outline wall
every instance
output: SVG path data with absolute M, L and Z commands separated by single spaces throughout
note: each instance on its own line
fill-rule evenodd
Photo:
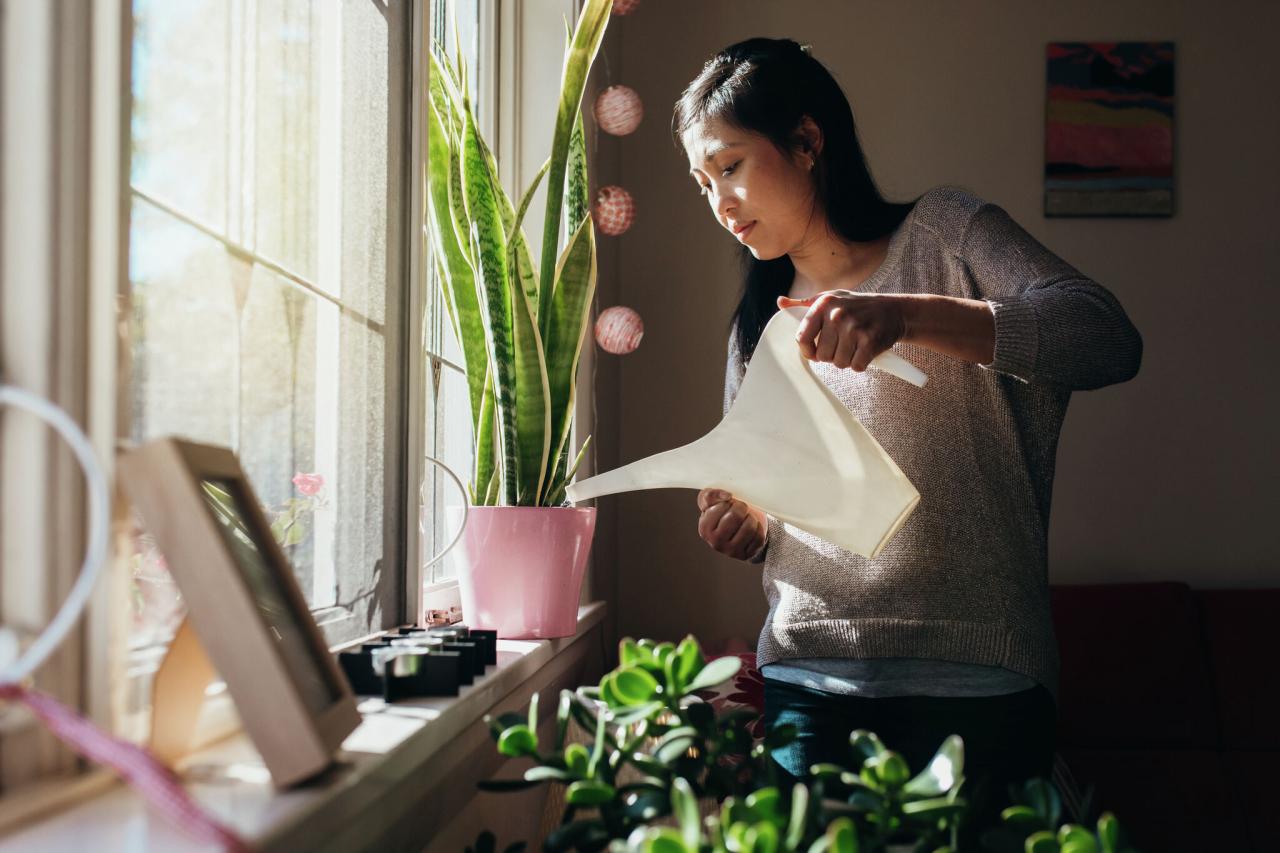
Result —
M 1062 437 L 1051 527 L 1051 578 L 1056 582 L 1179 579 L 1200 587 L 1277 584 L 1273 486 L 1277 483 L 1275 356 L 1265 341 L 1280 307 L 1280 249 L 1271 237 L 1278 215 L 1280 112 L 1275 109 L 1280 69 L 1270 57 L 1280 6 L 1261 2 L 1071 2 L 805 2 L 645 0 L 633 15 L 614 19 L 595 83 L 626 83 L 641 92 L 648 113 L 637 133 L 599 145 L 598 181 L 623 184 L 636 196 L 638 222 L 621 238 L 601 237 L 601 296 L 635 307 L 647 322 L 641 349 L 623 359 L 601 354 L 597 385 L 598 470 L 692 441 L 719 420 L 727 322 L 739 288 L 733 239 L 716 224 L 670 140 L 670 109 L 683 87 L 716 49 L 751 35 L 786 36 L 811 43 L 849 95 L 872 169 L 889 197 L 910 197 L 940 183 L 958 183 L 1001 205 L 1039 240 L 1116 293 L 1145 338 L 1144 365 L 1134 382 L 1074 396 Z M 1176 41 L 1176 215 L 1168 220 L 1045 219 L 1042 210 L 1045 44 L 1051 40 L 1171 40 Z M 753 642 L 765 609 L 757 568 L 712 554 L 697 537 L 693 491 L 661 490 L 603 499 L 596 562 L 607 571 L 620 634 L 678 637 L 691 630 L 710 643 L 735 635 Z

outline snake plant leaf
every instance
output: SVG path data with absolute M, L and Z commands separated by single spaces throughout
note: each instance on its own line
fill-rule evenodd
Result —
M 457 338 L 462 348 L 467 377 L 473 427 L 478 431 L 485 378 L 488 369 L 484 338 L 484 331 L 476 289 L 475 273 L 457 238 L 449 196 L 450 161 L 455 155 L 449 148 L 441 117 L 434 103 L 429 108 L 428 146 L 429 150 L 428 177 L 430 237 L 443 274 L 440 279 L 445 303 Z
M 550 396 L 543 345 L 529 297 L 520 287 L 512 287 L 515 384 L 515 397 L 519 466 L 517 473 L 517 503 L 521 505 L 536 505 L 543 488 L 549 454 L 551 422 Z
M 543 491 L 551 445 L 551 403 L 544 346 L 534 311 L 538 285 L 526 250 L 523 270 L 519 277 L 528 281 L 521 286 L 512 288 L 516 373 L 517 430 L 520 442 L 519 454 L 520 458 L 518 500 L 521 505 L 536 505 Z M 512 213 L 511 222 L 507 223 L 508 271 L 521 270 L 521 227 L 531 199 L 548 168 L 548 164 L 544 164 L 525 193 L 518 210 Z
M 575 122 L 569 148 L 569 158 L 567 179 L 568 183 L 564 205 L 565 209 L 568 235 L 572 236 L 588 213 L 589 201 L 589 182 L 585 144 L 585 135 L 581 109 L 579 110 Z
M 550 166 L 549 159 L 543 165 L 530 184 L 523 197 L 517 210 L 510 216 L 504 211 L 504 224 L 507 229 L 509 253 L 514 256 L 515 262 L 513 269 L 517 272 L 522 288 L 531 302 L 536 317 L 538 303 L 539 281 L 529 252 L 527 240 L 522 229 L 524 219 L 535 192 Z
M 555 281 L 555 276 L 569 146 L 574 123 L 579 113 L 587 76 L 598 50 L 612 10 L 612 0 L 588 0 L 579 16 L 573 39 L 564 61 L 559 103 L 550 155 L 551 167 L 549 172 L 539 280 L 543 282 L 538 313 L 545 338 L 550 319 L 551 290 L 548 284 Z
M 554 278 L 554 296 L 548 312 L 547 322 L 542 324 L 547 348 L 547 368 L 550 393 L 553 478 L 561 467 L 561 461 L 570 438 L 576 392 L 577 369 L 587 329 L 591 300 L 595 290 L 597 278 L 595 238 L 592 219 L 585 217 L 566 248 Z
M 543 505 L 548 506 L 559 506 L 564 498 L 567 484 L 572 480 L 584 458 L 592 437 L 588 436 L 580 449 L 578 454 L 566 473 L 560 477 L 558 483 L 548 494 L 548 498 Z
M 495 176 L 499 206 L 505 232 L 508 236 L 509 252 L 514 252 L 516 262 L 510 266 L 532 303 L 535 316 L 538 309 L 538 280 L 531 256 L 527 237 L 517 223 L 517 213 L 505 191 L 498 182 L 499 173 L 496 160 L 483 137 L 480 142 L 491 173 Z M 549 167 L 549 160 L 535 178 L 532 186 L 526 194 L 530 196 Z M 522 215 L 518 221 L 524 221 Z
M 495 405 L 491 367 L 487 366 L 482 391 L 482 399 L 479 418 L 475 427 L 474 492 L 474 504 L 489 506 L 496 504 L 499 476 L 495 437 L 496 433 L 495 412 Z
M 464 98 L 464 129 L 462 173 L 466 212 L 471 228 L 473 250 L 479 275 L 480 303 L 490 364 L 493 368 L 494 402 L 501 463 L 501 500 L 504 505 L 517 505 L 519 460 L 515 393 L 517 385 L 512 306 L 505 247 L 505 235 L 498 207 L 496 181 L 485 158 L 469 102 Z
M 452 77 L 453 69 L 447 62 L 441 64 L 434 51 L 428 55 L 430 65 L 428 81 L 428 89 L 430 102 L 439 112 L 440 117 L 449 131 L 451 139 L 461 138 L 462 124 L 459 108 L 460 95 L 458 91 L 457 81 Z

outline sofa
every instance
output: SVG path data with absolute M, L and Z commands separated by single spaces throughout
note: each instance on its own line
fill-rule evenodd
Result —
M 1059 697 L 1059 758 L 1080 790 L 1092 790 L 1093 813 L 1108 809 L 1116 814 L 1134 846 L 1142 851 L 1280 851 L 1280 716 L 1280 589 L 1193 590 L 1183 583 L 1139 583 L 1052 587 L 1052 608 L 1062 664 Z

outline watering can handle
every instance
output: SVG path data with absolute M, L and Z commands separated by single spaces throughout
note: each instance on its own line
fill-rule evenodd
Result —
M 917 367 L 892 350 L 887 350 L 871 360 L 870 366 L 891 374 L 905 381 L 918 387 L 923 387 L 927 381 L 927 375 Z

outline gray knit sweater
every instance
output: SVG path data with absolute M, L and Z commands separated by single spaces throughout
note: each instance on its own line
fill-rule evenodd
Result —
M 1141 359 L 1142 339 L 1113 295 L 1046 249 L 999 208 L 959 189 L 941 186 L 925 194 L 892 236 L 885 261 L 858 291 L 881 293 L 930 293 L 989 301 L 995 317 L 995 356 L 991 366 L 968 364 L 917 346 L 901 344 L 896 349 L 930 376 L 923 390 L 877 370 L 859 372 L 811 362 L 812 369 L 880 443 L 922 494 L 916 510 L 875 560 L 858 556 L 770 517 L 762 580 L 770 609 L 758 641 L 758 665 L 795 658 L 917 658 L 1001 666 L 1055 688 L 1058 660 L 1050 615 L 1047 573 L 1047 536 L 1056 448 L 1071 391 L 1099 388 L 1134 377 Z M 730 339 L 725 395 L 726 412 L 746 371 L 734 335 Z

